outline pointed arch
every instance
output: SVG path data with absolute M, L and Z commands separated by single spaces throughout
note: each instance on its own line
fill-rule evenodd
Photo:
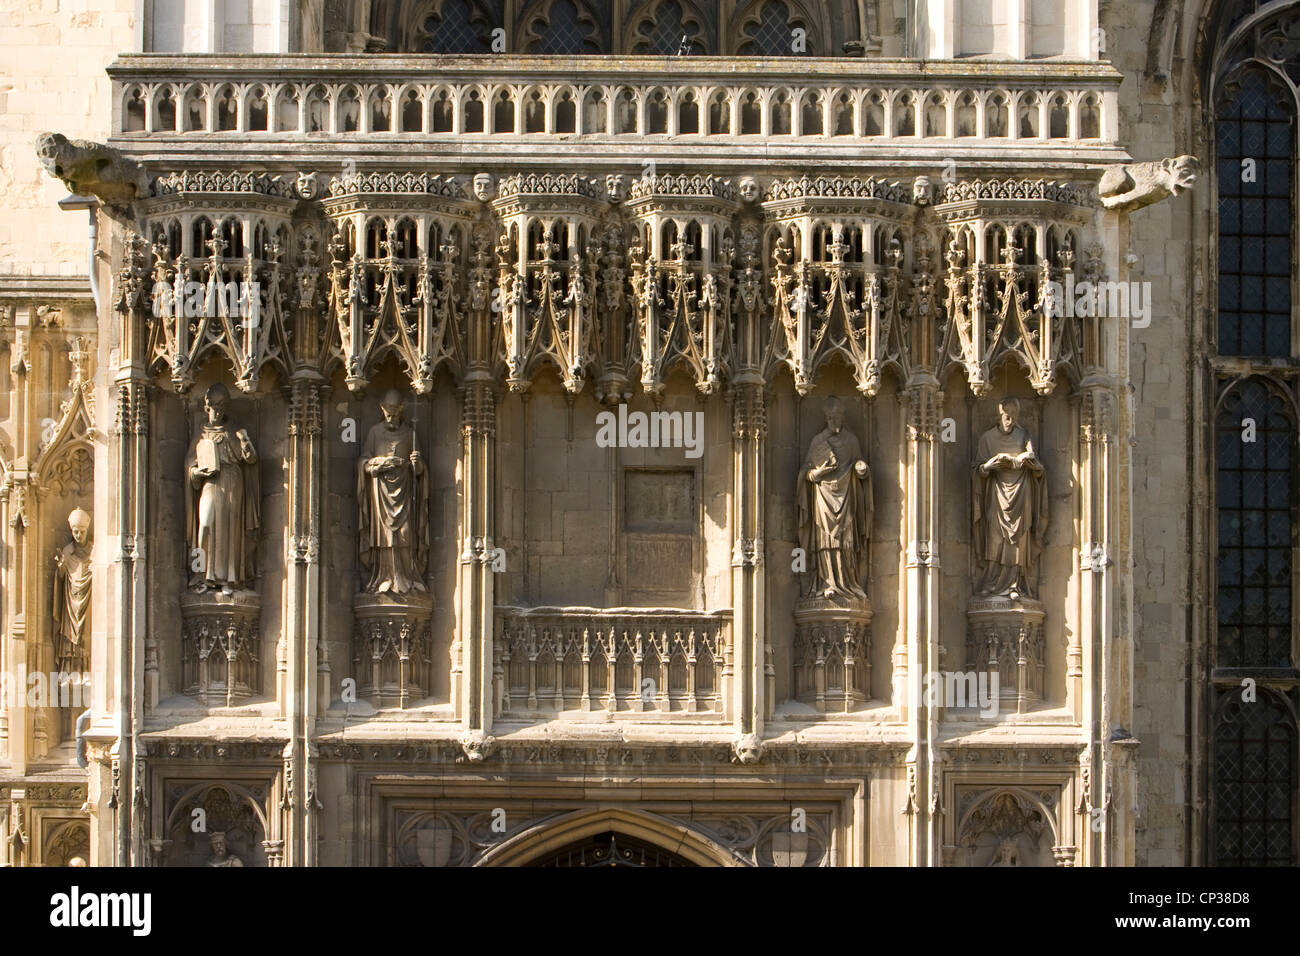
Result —
M 521 866 L 572 844 L 609 831 L 651 844 L 677 856 L 696 866 L 744 866 L 743 862 L 721 845 L 692 829 L 661 817 L 617 807 L 606 807 L 581 811 L 525 829 L 486 852 L 476 864 L 484 867 Z

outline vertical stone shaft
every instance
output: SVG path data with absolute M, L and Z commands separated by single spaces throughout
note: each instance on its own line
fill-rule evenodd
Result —
M 942 671 L 940 618 L 941 574 L 938 550 L 941 496 L 937 429 L 942 397 L 937 382 L 924 368 L 916 373 L 902 395 L 907 424 L 903 457 L 905 474 L 903 527 L 905 536 L 903 606 L 900 611 L 901 625 L 908 642 L 908 679 L 906 687 L 906 719 L 914 753 L 909 762 L 915 765 L 919 813 L 912 816 L 919 830 L 913 838 L 914 865 L 938 865 L 942 808 L 936 746 L 943 708 L 932 706 L 925 693 L 927 675 L 939 675 Z
M 733 546 L 733 642 L 735 647 L 733 691 L 730 718 L 739 734 L 751 733 L 761 736 L 763 725 L 770 712 L 765 676 L 766 640 L 763 507 L 766 424 L 765 394 L 761 376 L 754 370 L 737 375 L 733 388 L 733 415 L 732 496 L 734 539 Z

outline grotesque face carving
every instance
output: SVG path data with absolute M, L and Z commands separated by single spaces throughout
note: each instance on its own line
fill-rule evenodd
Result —
M 932 195 L 932 184 L 930 179 L 925 176 L 919 176 L 914 180 L 913 187 L 913 192 L 914 202 L 918 205 L 925 206 L 930 203 Z
M 618 204 L 625 200 L 627 193 L 627 189 L 625 177 L 619 174 L 611 174 L 606 177 L 606 187 L 608 198 L 611 203 Z
M 1163 160 L 1162 165 L 1166 167 L 1170 192 L 1176 196 L 1180 190 L 1192 188 L 1198 176 L 1200 169 L 1199 161 L 1192 155 L 1181 155 L 1180 156 Z
M 752 177 L 745 177 L 740 180 L 738 188 L 740 197 L 743 202 L 750 204 L 757 202 L 760 197 L 760 190 L 756 180 Z
M 495 181 L 492 175 L 488 173 L 478 173 L 473 178 L 473 189 L 475 197 L 482 202 L 487 202 L 494 198 L 496 192 Z
M 311 173 L 299 173 L 296 179 L 296 189 L 301 198 L 305 200 L 310 200 L 314 199 L 317 193 L 317 180 L 315 172 Z

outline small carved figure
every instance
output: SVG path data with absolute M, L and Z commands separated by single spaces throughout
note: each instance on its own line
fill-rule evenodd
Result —
M 200 592 L 217 588 L 228 594 L 237 589 L 251 589 L 256 573 L 256 548 L 260 524 L 260 479 L 257 467 L 257 455 L 247 430 L 234 430 L 227 421 L 228 389 L 218 382 L 208 389 L 204 401 L 206 420 L 186 459 L 185 471 L 190 487 L 187 520 L 189 552 L 186 557 L 190 573 L 190 586 Z
M 870 535 L 874 509 L 870 471 L 862 455 L 857 436 L 843 428 L 844 411 L 842 400 L 833 396 L 826 400 L 824 408 L 826 428 L 813 438 L 800 473 L 798 500 L 800 545 L 809 559 L 809 596 L 865 598 L 866 548 Z
M 1019 852 L 1017 842 L 1013 837 L 1001 841 L 998 846 L 993 859 L 988 866 L 993 867 L 1019 867 Z
M 740 198 L 744 203 L 751 204 L 758 202 L 762 191 L 753 177 L 746 176 L 740 180 L 738 188 Z
M 428 548 L 424 461 L 417 447 L 414 429 L 403 420 L 401 394 L 391 388 L 380 403 L 384 420 L 371 428 L 364 443 L 359 464 L 357 494 L 359 507 L 360 561 L 367 578 L 364 590 L 371 593 L 425 591 L 424 577 L 427 565 Z
M 979 569 L 976 594 L 1009 596 L 1013 601 L 1022 596 L 1034 598 L 1037 592 L 1038 558 L 1046 533 L 1048 518 L 1048 493 L 1045 470 L 1038 458 L 1028 431 L 1018 424 L 1019 402 L 1013 397 L 999 402 L 999 423 L 980 436 L 974 473 L 974 532 Z
M 224 832 L 217 831 L 210 834 L 210 847 L 212 855 L 205 865 L 208 867 L 243 867 L 244 865 L 240 859 L 229 852 Z

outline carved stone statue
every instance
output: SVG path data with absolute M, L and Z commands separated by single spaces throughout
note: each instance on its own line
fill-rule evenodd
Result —
M 211 867 L 243 867 L 242 861 L 236 856 L 229 853 L 224 832 L 212 832 L 210 836 L 210 846 L 212 854 L 211 858 L 207 861 L 206 866 Z
M 187 499 L 187 565 L 190 569 L 190 586 L 199 592 L 218 588 L 225 593 L 252 588 L 256 572 L 256 548 L 260 524 L 260 479 L 257 467 L 257 455 L 247 430 L 234 430 L 227 421 L 228 390 L 219 383 L 208 389 L 204 401 L 206 420 L 186 459 L 185 472 L 191 489 Z
M 364 443 L 359 464 L 357 498 L 359 506 L 360 561 L 366 576 L 365 592 L 398 594 L 426 590 L 423 580 L 427 567 L 428 545 L 424 463 L 416 444 L 414 429 L 404 421 L 400 393 L 389 389 L 380 404 L 384 420 L 371 428 Z
M 843 429 L 843 402 L 833 395 L 824 405 L 826 428 L 813 438 L 800 473 L 798 499 L 800 545 L 808 556 L 811 581 L 808 596 L 826 598 L 843 597 L 865 599 L 866 546 L 870 536 L 874 508 L 869 468 L 863 459 L 857 436 Z
M 978 571 L 976 594 L 1006 596 L 1012 599 L 1037 597 L 1038 559 L 1046 533 L 1048 518 L 1048 493 L 1045 470 L 1038 458 L 1028 431 L 1017 423 L 1020 403 L 1013 397 L 999 402 L 999 422 L 979 438 L 974 477 L 974 538 L 977 550 Z
M 92 584 L 92 570 L 89 537 L 91 522 L 90 514 L 77 507 L 67 518 L 73 539 L 55 554 L 54 603 L 56 669 L 64 674 L 80 674 L 89 670 L 88 641 L 90 630 L 90 607 Z
M 1183 155 L 1158 161 L 1108 166 L 1098 184 L 1099 199 L 1105 208 L 1123 212 L 1130 212 L 1161 201 L 1193 186 L 1200 171 L 1199 161 L 1194 156 Z
M 990 867 L 1020 867 L 1018 843 L 1014 838 L 1003 839 L 999 844 L 992 860 L 989 864 Z

